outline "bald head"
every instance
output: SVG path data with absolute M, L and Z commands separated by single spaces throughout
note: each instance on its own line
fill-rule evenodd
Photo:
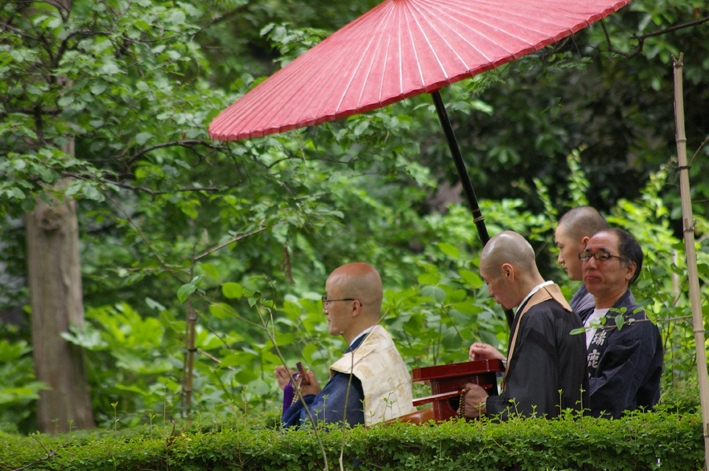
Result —
M 544 281 L 536 266 L 534 249 L 521 235 L 511 231 L 506 231 L 497 235 L 488 241 L 480 256 L 480 270 L 481 276 L 488 286 L 488 291 L 495 301 L 506 309 L 511 309 L 519 305 L 533 288 Z
M 608 224 L 601 214 L 595 208 L 588 206 L 579 206 L 565 213 L 559 221 L 558 225 L 568 237 L 574 240 L 580 240 L 585 237 L 589 237 L 602 230 L 608 229 Z
M 581 206 L 572 209 L 562 216 L 555 231 L 555 244 L 559 250 L 557 260 L 562 266 L 572 280 L 582 280 L 582 265 L 577 255 L 584 250 L 589 239 L 598 232 L 608 228 L 607 222 L 596 209 L 588 206 Z
M 326 284 L 326 288 L 328 293 L 332 290 L 338 292 L 337 296 L 341 298 L 350 298 L 358 300 L 361 304 L 363 313 L 367 318 L 379 318 L 383 296 L 382 282 L 379 273 L 369 264 L 357 262 L 344 265 L 334 270 L 329 277 Z
M 485 246 L 480 257 L 480 268 L 485 271 L 494 275 L 499 273 L 502 269 L 503 264 L 508 263 L 519 268 L 522 272 L 531 274 L 538 273 L 535 258 L 534 250 L 524 237 L 513 231 L 505 231 L 490 239 L 490 240 Z

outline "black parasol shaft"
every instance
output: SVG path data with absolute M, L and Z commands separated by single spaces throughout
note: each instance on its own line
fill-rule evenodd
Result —
M 439 119 L 444 132 L 464 190 L 479 236 L 484 247 L 490 239 L 476 196 L 463 159 L 442 99 L 439 91 L 435 91 L 431 93 Z M 509 326 L 512 326 L 514 315 L 511 310 L 505 310 L 506 318 Z
M 433 91 L 431 95 L 435 104 L 436 110 L 443 129 L 465 193 L 468 201 L 469 207 L 474 218 L 474 221 L 483 246 L 489 241 L 489 237 L 481 211 L 464 162 L 444 104 L 439 91 Z

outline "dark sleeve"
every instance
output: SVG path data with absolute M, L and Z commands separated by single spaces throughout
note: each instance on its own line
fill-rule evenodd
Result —
M 551 315 L 545 315 L 544 308 L 531 308 L 522 318 L 511 367 L 505 379 L 505 390 L 501 395 L 488 397 L 486 404 L 487 415 L 492 416 L 498 415 L 504 420 L 510 412 L 529 416 L 534 415 L 558 416 L 558 404 L 560 400 L 560 392 L 555 390 L 558 383 L 558 361 L 553 343 L 554 335 L 553 321 Z
M 308 405 L 315 420 L 319 423 L 328 424 L 342 422 L 344 415 L 350 427 L 360 423 L 364 423 L 363 403 L 364 397 L 361 381 L 353 375 L 348 394 L 348 385 L 350 381 L 350 374 L 336 373 L 318 395 L 305 396 L 304 400 Z M 297 428 L 310 421 L 307 411 L 301 401 L 297 401 L 282 414 L 282 423 L 285 428 L 295 427 Z
M 614 333 L 600 359 L 595 376 L 589 379 L 590 401 L 592 416 L 611 416 L 618 419 L 625 410 L 633 410 L 637 408 L 637 397 L 639 389 L 646 383 L 649 376 L 659 376 L 653 373 L 657 370 L 656 359 L 661 356 L 661 344 L 657 327 L 649 321 L 643 321 L 633 326 L 624 328 Z M 659 394 L 659 379 L 656 387 Z

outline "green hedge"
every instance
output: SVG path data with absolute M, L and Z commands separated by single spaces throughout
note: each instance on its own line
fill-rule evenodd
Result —
M 554 421 L 513 419 L 508 423 L 472 422 L 452 422 L 433 427 L 402 424 L 368 429 L 358 428 L 345 431 L 344 469 L 352 469 L 356 456 L 361 470 L 423 470 L 502 469 L 513 466 L 529 469 L 642 470 L 649 469 L 702 470 L 703 444 L 700 415 L 696 414 L 676 414 L 661 412 L 635 415 L 615 421 L 589 418 L 576 419 L 570 416 Z M 152 429 L 152 438 L 149 430 L 66 435 L 57 437 L 40 436 L 26 437 L 0 435 L 0 470 L 9 471 L 34 463 L 23 469 L 32 470 L 80 471 L 207 470 L 295 470 L 324 469 L 324 460 L 313 431 L 285 431 L 248 425 L 222 424 L 212 429 L 193 425 L 181 431 Z M 339 469 L 338 458 L 343 438 L 341 429 L 322 433 L 330 469 Z

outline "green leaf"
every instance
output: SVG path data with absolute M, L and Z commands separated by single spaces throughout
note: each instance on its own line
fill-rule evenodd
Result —
M 178 289 L 177 294 L 179 300 L 181 304 L 185 302 L 191 294 L 195 292 L 197 288 L 194 284 L 188 283 L 183 285 Z
M 365 130 L 369 127 L 369 121 L 363 121 L 355 127 L 354 131 L 354 135 L 358 137 L 362 135 Z
M 143 132 L 138 134 L 137 134 L 135 138 L 137 144 L 139 145 L 143 145 L 153 136 L 152 133 L 148 132 Z
M 202 269 L 202 270 L 216 282 L 218 282 L 219 278 L 219 271 L 212 265 L 207 263 L 203 263 L 198 266 Z
M 240 299 L 243 293 L 243 289 L 241 285 L 233 282 L 229 282 L 222 285 L 222 291 L 225 297 L 232 299 Z
M 103 84 L 96 84 L 91 87 L 91 93 L 95 95 L 99 95 L 105 91 L 107 87 Z
M 578 335 L 584 333 L 585 333 L 585 327 L 580 327 L 582 328 L 573 329 L 570 333 L 570 335 Z
M 476 110 L 483 112 L 487 114 L 492 114 L 494 110 L 493 107 L 481 100 L 472 100 L 470 103 L 471 107 Z
M 140 388 L 134 385 L 128 385 L 120 384 L 120 383 L 115 385 L 115 388 L 122 391 L 132 392 L 137 393 L 143 396 L 148 396 L 152 393 L 149 391 L 140 389 Z
M 425 285 L 432 285 L 436 284 L 440 281 L 441 277 L 436 273 L 427 272 L 419 275 L 417 279 L 420 284 Z
M 74 96 L 70 95 L 62 97 L 57 101 L 58 105 L 62 107 L 66 107 L 74 102 L 75 100 Z
M 621 314 L 615 317 L 615 323 L 619 331 L 620 330 L 621 330 L 625 323 L 625 317 Z
M 443 303 L 446 298 L 446 292 L 441 288 L 437 286 L 433 286 L 429 285 L 430 286 L 424 286 L 421 293 L 423 296 L 431 298 L 439 303 Z
M 258 379 L 258 374 L 252 369 L 248 368 L 244 368 L 239 372 L 235 375 L 235 379 L 242 384 L 247 384 L 257 379 Z
M 100 350 L 106 348 L 108 345 L 103 339 L 100 332 L 94 329 L 87 324 L 86 324 L 81 328 L 74 326 L 69 327 L 71 332 L 61 332 L 60 336 L 69 342 L 82 347 L 88 350 Z
M 457 248 L 453 245 L 449 243 L 439 243 L 437 244 L 440 250 L 445 254 L 451 257 L 456 259 L 460 258 L 460 254 Z
M 464 281 L 474 289 L 478 289 L 482 287 L 483 281 L 481 277 L 476 273 L 469 270 L 464 269 L 459 271 L 460 276 L 462 277 Z
M 21 205 L 21 209 L 26 213 L 32 212 L 35 209 L 36 205 L 36 201 L 32 198 L 25 198 L 27 199 L 23 199 Z
M 307 362 L 312 363 L 314 359 L 313 355 L 318 351 L 317 346 L 313 344 L 307 344 L 302 350 L 302 354 L 304 358 Z
M 184 12 L 178 10 L 178 11 L 173 12 L 169 19 L 169 22 L 173 23 L 174 25 L 179 26 L 184 24 L 186 20 L 186 16 Z
M 89 184 L 85 184 L 87 185 L 83 185 L 82 190 L 83 195 L 88 199 L 100 202 L 104 200 L 104 196 L 97 188 Z
M 156 301 L 155 301 L 149 297 L 146 297 L 145 300 L 148 307 L 155 310 L 159 312 L 165 310 L 166 308 L 162 305 Z
M 471 299 L 467 300 L 468 301 L 453 304 L 450 306 L 454 309 L 468 315 L 477 315 L 482 312 L 484 308 L 473 303 Z
M 287 332 L 289 333 L 281 333 L 276 335 L 275 338 L 276 343 L 279 347 L 291 344 L 295 341 L 295 334 L 291 332 Z
M 20 51 L 15 50 L 11 50 L 10 53 L 11 57 L 17 62 L 21 63 L 24 62 L 24 57 Z
M 223 318 L 234 317 L 238 316 L 238 315 L 231 306 L 223 303 L 217 303 L 209 305 L 209 311 L 212 316 L 223 319 Z

